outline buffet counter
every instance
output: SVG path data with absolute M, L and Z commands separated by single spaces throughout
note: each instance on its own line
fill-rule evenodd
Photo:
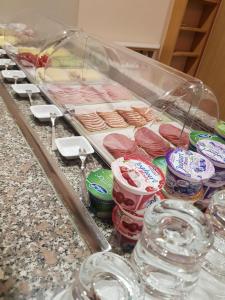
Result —
M 73 277 L 74 272 L 84 258 L 90 255 L 90 251 L 82 240 L 69 216 L 68 212 L 60 200 L 16 124 L 7 109 L 3 101 L 0 97 L 0 128 L 1 152 L 0 156 L 1 166 L 1 208 L 1 254 L 0 277 L 0 299 L 49 299 L 61 289 L 69 285 Z M 29 119 L 33 127 L 41 138 L 44 144 L 48 144 L 50 137 L 50 127 L 37 125 L 32 116 L 28 115 L 29 109 L 28 101 L 17 102 L 24 111 L 25 117 Z M 78 161 L 68 168 L 72 175 L 73 186 L 77 191 L 79 184 L 78 178 L 79 174 Z M 63 124 L 58 124 L 58 134 L 63 134 Z M 93 156 L 87 164 L 98 163 Z

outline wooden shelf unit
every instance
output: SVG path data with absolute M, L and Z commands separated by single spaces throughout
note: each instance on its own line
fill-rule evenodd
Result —
M 211 29 L 215 19 L 218 8 L 220 4 L 220 0 L 175 0 L 167 30 L 162 47 L 161 47 L 158 60 L 162 62 L 189 74 L 194 76 L 195 75 Z

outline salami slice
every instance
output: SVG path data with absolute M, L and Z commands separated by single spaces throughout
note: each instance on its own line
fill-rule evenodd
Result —
M 159 131 L 160 135 L 166 139 L 171 143 L 176 146 L 182 146 L 186 148 L 188 146 L 189 142 L 189 138 L 187 133 L 183 131 L 182 136 L 181 133 L 181 129 L 180 129 L 175 126 L 171 124 L 161 124 L 159 128 Z
M 114 128 L 124 128 L 128 127 L 128 125 L 122 117 L 115 111 L 110 111 L 112 112 L 98 112 L 99 116 L 103 119 L 109 127 Z
M 106 124 L 103 119 L 99 117 L 97 113 L 93 112 L 94 113 L 80 114 L 76 114 L 75 116 L 82 124 L 88 131 L 97 131 L 104 130 L 108 128 Z
M 165 141 L 158 135 L 151 130 L 145 127 L 138 129 L 135 134 L 135 140 L 138 146 L 142 147 L 151 157 L 165 156 L 166 154 L 170 149 L 170 144 Z
M 134 111 L 135 111 L 145 118 L 147 122 L 149 122 L 155 119 L 154 113 L 151 109 L 150 107 L 132 107 Z
M 125 120 L 128 124 L 136 127 L 140 127 L 144 126 L 147 122 L 146 119 L 137 112 L 133 110 L 128 110 L 118 109 L 117 111 Z

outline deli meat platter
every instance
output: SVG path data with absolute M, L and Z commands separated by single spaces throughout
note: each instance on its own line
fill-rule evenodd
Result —
M 152 107 L 142 100 L 139 99 L 129 91 L 120 85 L 111 81 L 102 84 L 82 85 L 77 84 L 71 85 L 46 85 L 40 88 L 51 102 L 67 112 L 70 112 L 64 116 L 80 135 L 85 136 L 91 143 L 102 158 L 110 165 L 113 160 L 123 154 L 135 153 L 150 159 L 160 156 L 164 156 L 169 149 L 180 145 L 184 146 L 188 145 L 188 129 L 184 130 L 181 141 L 179 137 L 183 126 L 180 122 L 175 121 L 164 113 Z

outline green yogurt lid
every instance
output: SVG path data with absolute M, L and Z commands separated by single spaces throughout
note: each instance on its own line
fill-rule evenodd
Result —
M 91 171 L 86 180 L 86 185 L 87 189 L 91 195 L 98 199 L 108 201 L 112 201 L 112 196 L 113 178 L 112 171 L 107 169 L 99 169 L 95 171 Z
M 196 143 L 200 140 L 205 139 L 209 139 L 215 141 L 217 141 L 223 143 L 225 142 L 217 135 L 212 133 L 210 133 L 203 131 L 192 131 L 189 135 L 189 139 L 191 144 L 194 146 L 196 146 Z
M 216 132 L 218 132 L 221 136 L 225 137 L 225 122 L 223 121 L 218 121 L 215 128 Z
M 167 163 L 165 157 L 158 157 L 152 160 L 153 164 L 159 168 L 160 168 L 164 175 L 166 174 L 167 167 Z

